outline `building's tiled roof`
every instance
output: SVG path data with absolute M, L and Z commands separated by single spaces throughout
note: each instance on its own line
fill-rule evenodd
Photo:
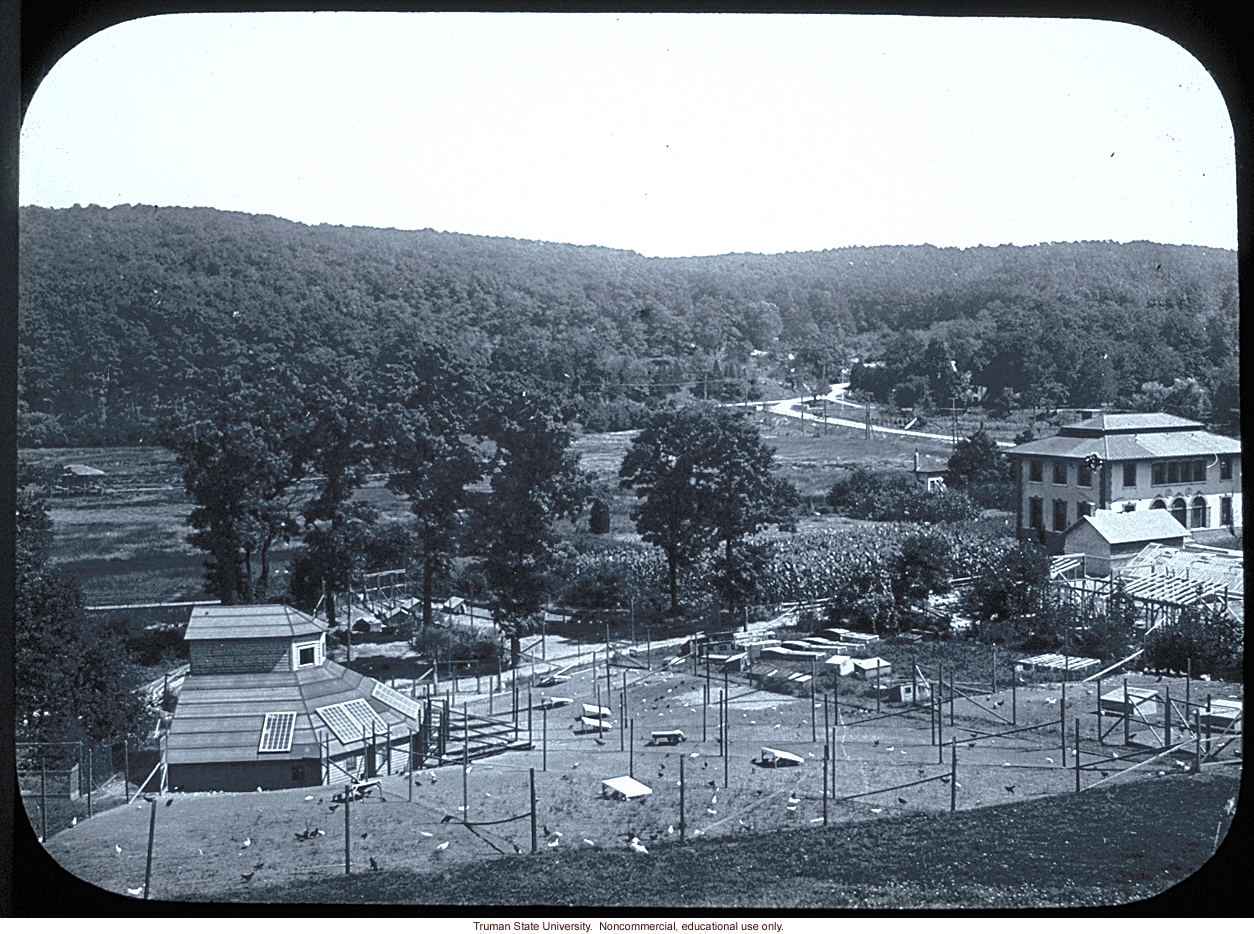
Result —
M 1182 538 L 1190 534 L 1168 510 L 1160 509 L 1130 512 L 1116 512 L 1109 510 L 1099 510 L 1093 514 L 1082 518 L 1067 531 L 1068 536 L 1086 522 L 1111 544 L 1122 544 L 1166 538 Z
M 371 695 L 378 682 L 329 660 L 320 666 L 292 671 L 229 675 L 187 675 L 182 686 L 167 740 L 167 758 L 170 764 L 259 761 L 319 758 L 319 737 L 329 737 L 332 757 L 347 751 L 318 715 L 317 708 L 364 698 L 391 728 L 394 741 L 407 736 L 410 730 L 417 731 L 421 725 Z M 258 753 L 266 713 L 296 712 L 294 732 L 290 752 Z
M 279 604 L 238 606 L 200 606 L 193 609 L 185 635 L 185 640 L 225 640 L 271 638 L 286 638 L 315 635 L 325 632 L 327 627 L 307 614 Z
M 1095 453 L 1105 461 L 1139 460 L 1176 457 L 1180 458 L 1240 454 L 1242 445 L 1239 440 L 1200 430 L 1155 432 L 1095 437 L 1080 437 L 1060 435 L 1026 443 L 1005 452 L 1012 457 L 1042 456 L 1074 460 L 1082 460 Z
M 1197 430 L 1203 427 L 1200 423 L 1162 412 L 1152 413 L 1104 413 L 1090 418 L 1070 423 L 1059 430 L 1061 434 L 1086 433 L 1105 433 L 1189 430 Z

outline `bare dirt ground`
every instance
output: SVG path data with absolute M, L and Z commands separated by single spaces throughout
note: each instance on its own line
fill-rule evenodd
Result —
M 705 708 L 706 678 L 681 661 L 665 670 L 611 668 L 607 691 L 604 666 L 584 669 L 548 693 L 612 707 L 612 729 L 601 736 L 575 733 L 572 707 L 519 713 L 519 738 L 531 737 L 534 749 L 473 761 L 464 776 L 460 766 L 424 769 L 410 775 L 383 776 L 384 796 L 351 805 L 347 833 L 351 870 L 406 869 L 422 871 L 531 851 L 530 780 L 534 768 L 538 852 L 551 854 L 572 848 L 626 850 L 633 835 L 646 847 L 678 840 L 681 832 L 679 772 L 685 769 L 683 832 L 689 840 L 822 825 L 831 824 L 947 810 L 975 808 L 1075 790 L 1073 717 L 1081 717 L 1082 763 L 1111 759 L 1081 773 L 1082 786 L 1150 779 L 1192 767 L 1187 749 L 1159 758 L 1123 775 L 1121 771 L 1140 759 L 1115 730 L 1104 746 L 1097 740 L 1095 686 L 1068 685 L 1066 766 L 1057 726 L 1062 686 L 1050 683 L 956 701 L 952 729 L 947 704 L 942 712 L 943 746 L 935 745 L 930 709 L 884 705 L 877 720 L 872 698 L 841 704 L 842 726 L 835 726 L 833 710 L 810 702 L 729 682 L 729 758 L 723 759 L 718 740 L 720 678 L 709 681 L 711 705 Z M 164 898 L 342 874 L 345 868 L 345 808 L 330 801 L 337 786 L 256 793 L 187 793 L 158 799 L 151 896 Z M 47 850 L 69 871 L 111 892 L 132 893 L 143 884 L 150 805 L 141 800 L 64 829 L 47 840 Z M 602 797 L 602 780 L 631 774 L 653 792 L 632 802 Z M 764 745 L 802 756 L 802 767 L 770 769 L 755 764 Z M 981 739 L 972 730 L 1010 729 L 1000 718 L 1014 703 L 1018 725 L 1049 724 L 1045 729 Z M 688 741 L 674 747 L 646 745 L 653 730 L 683 729 Z M 1239 743 L 1230 746 L 1207 769 L 1240 770 Z M 824 739 L 836 763 L 824 803 Z M 471 695 L 458 700 L 486 713 L 487 697 Z M 508 693 L 495 697 L 495 715 L 508 717 Z M 949 785 L 957 736 L 957 788 Z M 1231 686 L 1208 685 L 1215 692 L 1237 693 Z M 619 697 L 626 674 L 627 710 Z M 1195 681 L 1193 700 L 1205 696 Z

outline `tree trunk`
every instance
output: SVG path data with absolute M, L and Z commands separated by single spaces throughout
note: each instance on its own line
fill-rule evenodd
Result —
M 677 567 L 678 559 L 674 549 L 668 549 L 667 553 L 668 561 L 668 573 L 669 587 L 671 602 L 671 612 L 677 614 L 679 610 L 677 596 Z
M 423 565 L 423 580 L 422 584 L 423 604 L 422 620 L 424 629 L 431 627 L 433 620 L 433 614 L 432 610 L 434 583 L 434 559 L 424 546 Z

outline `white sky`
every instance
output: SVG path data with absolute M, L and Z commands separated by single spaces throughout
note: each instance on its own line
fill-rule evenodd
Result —
M 1146 240 L 1237 248 L 1233 131 L 1221 95 L 1201 65 L 1174 42 L 1140 27 L 1099 21 L 733 14 L 269 14 L 176 14 L 128 22 L 95 35 L 60 60 L 35 94 L 21 134 L 20 203 L 49 206 L 134 203 L 213 207 L 319 223 L 437 230 L 616 247 L 656 256 L 815 250 L 851 245 L 931 243 L 940 246 L 1087 240 Z

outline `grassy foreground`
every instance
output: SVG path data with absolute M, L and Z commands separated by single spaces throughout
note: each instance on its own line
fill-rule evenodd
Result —
M 670 909 L 764 908 L 923 909 L 1090 908 L 1125 905 L 1163 893 L 1204 866 L 1231 824 L 1227 811 L 1238 792 L 1239 774 L 1226 769 L 1194 775 L 1173 775 L 1022 803 L 948 814 L 890 818 L 828 830 L 813 829 L 655 847 L 646 857 L 626 849 L 569 851 L 560 856 L 516 856 L 428 873 L 378 871 L 256 888 L 241 886 L 226 892 L 205 892 L 205 901 L 349 904 Z M 1219 852 L 1219 861 L 1238 859 L 1231 844 Z M 1245 905 L 1245 896 L 1233 890 L 1232 896 Z

